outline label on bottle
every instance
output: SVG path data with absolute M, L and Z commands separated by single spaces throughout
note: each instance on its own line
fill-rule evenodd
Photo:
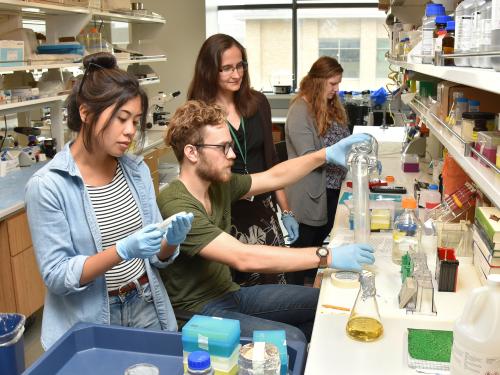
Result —
M 472 16 L 462 16 L 461 18 L 460 41 L 460 45 L 456 46 L 455 50 L 456 49 L 457 49 L 461 51 L 468 51 L 471 47 L 472 36 L 473 30 L 473 21 Z
M 500 0 L 492 0 L 492 30 L 500 29 Z
M 500 364 L 500 356 L 488 356 L 483 353 L 478 352 L 465 347 L 455 339 L 453 346 L 451 356 L 451 372 L 454 373 L 464 375 L 495 374 L 499 374 Z

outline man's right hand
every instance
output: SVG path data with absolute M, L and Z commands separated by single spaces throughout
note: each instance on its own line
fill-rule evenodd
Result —
M 361 272 L 363 264 L 374 264 L 375 259 L 373 254 L 374 250 L 372 246 L 368 244 L 354 244 L 344 245 L 333 248 L 332 253 L 332 259 L 330 267 L 333 268 L 343 270 Z
M 148 258 L 154 255 L 160 251 L 161 241 L 163 237 L 164 233 L 162 230 L 158 229 L 157 224 L 151 224 L 138 231 L 118 241 L 116 244 L 117 253 L 122 259 L 127 260 L 134 258 Z
M 327 163 L 331 164 L 335 164 L 341 166 L 345 168 L 347 167 L 346 162 L 346 155 L 350 150 L 352 145 L 361 142 L 370 140 L 370 135 L 363 133 L 358 134 L 354 134 L 342 139 L 336 143 L 330 146 L 326 147 L 326 159 Z

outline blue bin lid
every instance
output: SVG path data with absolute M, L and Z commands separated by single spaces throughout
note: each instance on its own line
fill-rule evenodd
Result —
M 210 356 L 208 352 L 204 351 L 194 351 L 189 354 L 188 359 L 188 368 L 192 370 L 197 370 L 197 371 L 209 369 L 211 365 Z
M 21 314 L 14 314 L 16 313 L 8 314 L 0 313 L 0 345 L 10 342 L 17 335 L 19 331 L 24 326 L 25 320 L 25 316 Z

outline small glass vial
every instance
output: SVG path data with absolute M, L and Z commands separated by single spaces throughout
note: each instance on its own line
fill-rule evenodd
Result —
M 353 308 L 346 327 L 346 331 L 347 335 L 355 340 L 365 342 L 370 342 L 379 338 L 383 333 L 383 329 L 376 299 L 375 277 L 372 272 L 364 270 L 360 274 L 359 280 L 360 282 L 360 288 Z
M 469 112 L 479 112 L 480 110 L 480 101 L 472 99 L 470 100 L 469 101 Z
M 215 374 L 215 373 L 211 365 L 210 354 L 205 351 L 194 351 L 189 354 L 188 359 L 188 365 L 186 375 L 211 375 Z

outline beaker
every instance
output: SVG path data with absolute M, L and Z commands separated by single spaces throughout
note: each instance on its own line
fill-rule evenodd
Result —
M 353 201 L 354 223 L 354 236 L 355 242 L 367 243 L 369 238 L 370 230 L 369 201 L 369 174 L 377 170 L 378 156 L 378 144 L 375 138 L 369 135 L 369 140 L 353 144 L 346 157 L 346 163 L 351 173 L 353 184 Z
M 346 332 L 348 336 L 358 341 L 369 342 L 376 340 L 383 334 L 383 329 L 376 299 L 375 276 L 372 272 L 363 270 L 360 274 L 360 288 L 353 308 L 346 327 Z

